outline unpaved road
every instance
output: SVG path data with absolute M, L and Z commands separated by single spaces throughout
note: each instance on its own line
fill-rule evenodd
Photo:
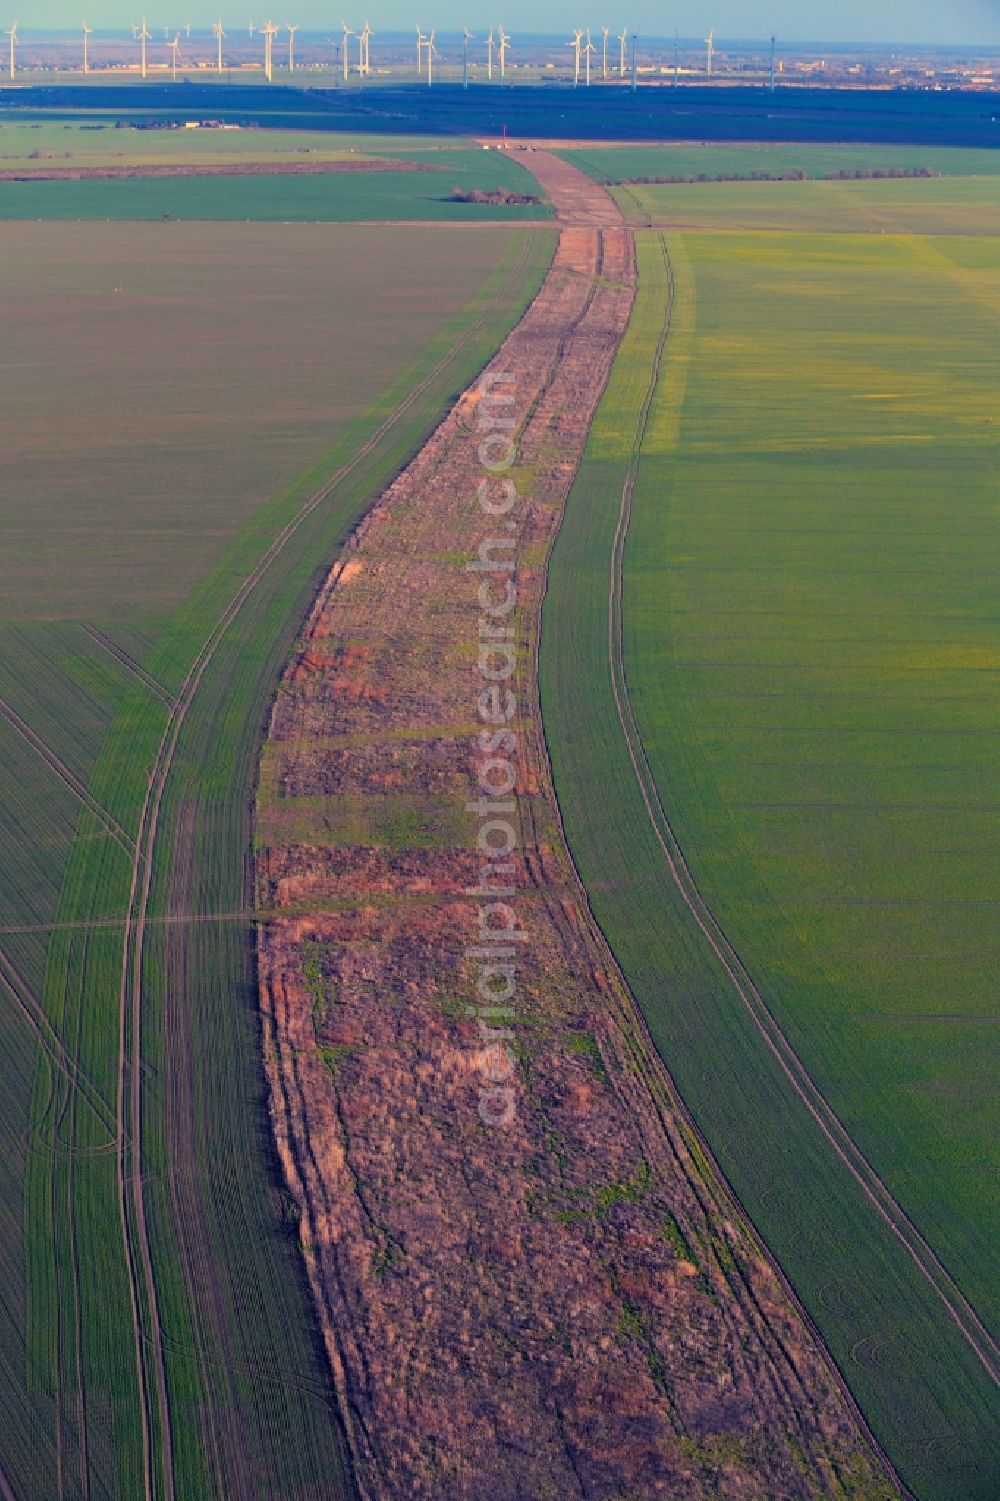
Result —
M 538 713 L 535 673 L 538 621 L 549 549 L 633 301 L 634 246 L 613 202 L 596 184 L 556 157 L 535 150 L 529 163 L 555 204 L 562 228 L 554 264 L 538 297 L 489 367 L 368 514 L 323 587 L 278 693 L 262 764 L 257 826 L 258 908 L 279 913 L 259 933 L 260 986 L 274 1125 L 361 1496 L 405 1501 L 776 1496 L 834 1495 L 844 1471 L 877 1482 L 880 1468 L 824 1355 L 701 1152 L 589 913 L 563 842 Z M 504 850 L 490 863 L 479 851 L 499 833 Z M 483 945 L 498 963 L 484 992 Z M 515 931 L 504 950 L 488 929 Z M 488 812 L 472 801 L 489 785 Z

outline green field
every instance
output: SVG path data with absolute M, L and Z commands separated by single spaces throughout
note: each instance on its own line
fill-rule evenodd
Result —
M 347 528 L 489 355 L 537 286 L 552 248 L 550 236 L 509 231 L 366 230 L 360 227 L 83 226 L 63 253 L 40 228 L 0 227 L 24 316 L 6 326 L 2 439 L 7 538 L 1 734 L 4 867 L 0 973 L 4 982 L 0 1306 L 0 1474 L 19 1496 L 226 1498 L 349 1494 L 326 1369 L 317 1344 L 290 1207 L 272 1156 L 255 1005 L 254 931 L 247 877 L 252 795 L 261 725 L 305 608 Z M 365 319 L 347 318 L 361 287 L 369 295 Z
M 17 353 L 17 378 L 5 386 L 2 424 L 5 473 L 0 512 L 6 547 L 0 560 L 0 619 L 162 620 L 172 612 L 269 498 L 324 453 L 336 433 L 358 418 L 394 374 L 409 363 L 492 269 L 507 239 L 505 230 L 480 229 L 450 236 L 432 226 L 390 231 L 366 226 L 80 225 L 69 242 L 41 225 L 19 224 L 0 227 L 5 283 L 11 301 L 5 319 L 6 348 Z M 115 358 L 94 360 L 94 351 L 108 345 Z M 402 258 L 407 274 L 390 275 Z
M 627 219 L 677 229 L 931 235 L 1000 236 L 1000 177 L 967 178 L 955 177 L 924 180 L 760 182 L 625 186 L 612 190 Z
M 900 168 L 916 170 L 926 167 L 943 176 L 1000 176 L 1000 152 L 994 150 L 901 145 L 887 142 L 875 145 L 763 144 L 696 144 L 680 142 L 656 146 L 597 146 L 561 151 L 561 155 L 599 182 L 611 184 L 647 176 L 671 176 L 767 173 L 777 175 L 794 170 L 804 171 L 809 179 L 818 179 L 843 170 Z
M 306 156 L 322 160 L 337 160 L 349 155 L 394 156 L 406 151 L 429 152 L 428 138 L 412 135 L 369 135 L 357 133 L 264 128 L 173 130 L 118 128 L 104 116 L 72 116 L 26 120 L 0 110 L 0 170 L 60 166 L 142 165 L 181 162 L 213 164 L 302 160 Z M 457 136 L 441 143 L 441 149 L 471 149 L 475 143 Z
M 640 300 L 591 437 L 553 558 L 542 643 L 543 710 L 566 827 L 595 909 L 688 1106 L 755 1223 L 797 1288 L 892 1459 L 921 1501 L 985 1501 L 996 1494 L 996 1389 L 943 1300 L 974 1330 L 962 1296 L 995 1329 L 996 1103 L 997 717 L 1000 623 L 996 603 L 996 320 L 1000 305 L 1000 250 L 993 239 L 678 234 L 640 237 Z M 871 1182 L 860 1151 L 917 1229 L 903 1226 L 926 1276 L 865 1193 Z M 621 583 L 612 592 L 624 631 L 609 660 L 608 608 L 624 486 L 632 506 Z
M 306 175 L 252 174 L 228 176 L 0 182 L 0 220 L 160 220 L 322 222 L 401 220 L 449 221 L 534 220 L 551 218 L 548 204 L 500 205 L 453 202 L 452 192 L 503 190 L 538 195 L 537 183 L 519 162 L 502 152 L 455 148 L 450 150 L 408 151 L 398 155 L 430 166 L 430 171 L 383 171 Z M 327 135 L 325 157 L 335 157 Z M 175 143 L 182 132 L 165 132 Z

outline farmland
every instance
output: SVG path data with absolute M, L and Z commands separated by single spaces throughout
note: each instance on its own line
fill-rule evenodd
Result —
M 804 142 L 785 144 L 693 144 L 597 146 L 565 150 L 560 154 L 600 183 L 615 184 L 643 177 L 749 175 L 755 172 L 778 176 L 789 171 L 803 172 L 808 179 L 821 179 L 843 171 L 901 168 L 912 171 L 926 168 L 942 176 L 975 177 L 1000 175 L 1000 154 L 996 150 L 898 144 L 890 141 L 884 144 L 821 145 Z
M 23 119 L 12 114 L 0 115 L 0 169 L 54 166 L 95 166 L 113 163 L 136 165 L 174 163 L 231 164 L 297 162 L 304 156 L 336 161 L 350 155 L 396 156 L 405 151 L 427 152 L 432 144 L 426 136 L 336 132 L 268 128 L 172 130 L 139 129 L 128 115 L 119 129 L 116 116 L 63 113 Z M 440 150 L 471 150 L 475 143 L 458 136 L 441 144 Z M 133 117 L 141 124 L 143 115 Z
M 687 1104 L 754 1221 L 792 1279 L 893 1460 L 920 1498 L 987 1497 L 995 1493 L 995 1389 L 972 1345 L 986 1350 L 997 1226 L 992 1068 L 995 865 L 996 704 L 990 680 L 1000 658 L 994 603 L 995 330 L 1000 262 L 991 238 L 726 233 L 640 235 L 639 304 L 587 448 L 554 554 L 542 641 L 543 710 L 566 829 L 596 912 Z M 621 632 L 609 656 L 609 577 Z M 623 554 L 622 496 L 632 507 Z
M 558 827 L 532 684 L 545 557 L 633 301 L 633 241 L 600 189 L 555 157 L 539 152 L 533 161 L 562 218 L 572 218 L 540 294 L 491 365 L 377 502 L 326 582 L 290 659 L 276 699 L 258 788 L 257 867 L 261 901 L 260 982 L 279 1140 L 324 1332 L 333 1350 L 346 1432 L 372 1494 L 396 1498 L 715 1495 L 884 1501 L 894 1493 L 816 1343 L 692 1138 L 568 866 Z M 500 806 L 521 829 L 503 873 L 524 934 L 515 1008 L 490 1004 L 518 1061 L 502 1072 L 475 1062 L 474 994 L 487 998 L 466 939 L 490 915 L 513 910 L 488 900 L 477 925 L 475 875 L 490 876 L 469 834 L 469 787 L 476 754 L 520 738 L 515 796 Z M 523 454 L 509 528 L 524 551 L 512 624 L 519 643 L 507 732 L 475 737 L 468 715 L 484 680 L 466 643 L 483 640 L 482 598 L 468 567 L 497 524 L 468 500 L 480 487 L 483 429 L 495 422 L 482 396 L 495 382 L 510 392 L 501 408 Z M 481 1092 L 486 1079 L 506 1078 L 513 1111 L 498 1132 Z
M 508 90 L 443 86 L 430 89 L 387 84 L 374 89 L 249 88 L 227 83 L 189 83 L 179 99 L 177 86 L 151 81 L 145 86 L 124 77 L 113 85 L 95 79 L 84 93 L 74 84 L 0 88 L 0 109 L 49 111 L 82 108 L 114 118 L 141 112 L 213 116 L 274 127 L 383 134 L 422 133 L 434 137 L 500 135 L 505 124 L 511 136 L 566 141 L 800 142 L 979 147 L 996 145 L 996 127 L 980 96 L 964 92 L 834 90 L 803 87 L 771 94 L 746 88 L 721 86 L 708 90 L 669 89 L 609 90 L 597 110 L 585 92 L 527 83 Z
M 0 1382 L 0 1471 L 17 1495 L 304 1496 L 349 1488 L 286 1201 L 273 1165 L 253 994 L 253 926 L 246 883 L 250 798 L 260 726 L 308 600 L 346 528 L 488 355 L 536 286 L 552 248 L 547 236 L 483 227 L 472 233 L 323 226 L 154 226 L 79 226 L 72 254 L 36 225 L 0 226 L 5 269 L 16 289 L 3 346 L 4 584 L 3 756 L 4 906 L 0 939 L 5 986 L 3 1131 L 4 1295 Z
M 552 217 L 546 204 L 455 202 L 453 193 L 504 191 L 529 195 L 535 182 L 518 162 L 500 152 L 456 148 L 448 151 L 390 153 L 395 157 L 430 170 L 384 170 L 316 173 L 306 176 L 276 171 L 275 164 L 299 167 L 325 161 L 357 166 L 357 155 L 331 152 L 267 158 L 268 172 L 247 171 L 248 157 L 232 156 L 234 175 L 108 178 L 0 182 L 0 220 L 157 220 L 331 222 L 395 220 L 428 221 L 538 220 Z M 193 168 L 219 164 L 207 153 L 178 159 Z M 65 167 L 65 162 L 28 163 L 26 172 Z M 99 162 L 118 165 L 117 157 L 101 156 Z
M 55 116 L 60 89 L 0 92 L 0 169 L 50 180 L 0 182 L 3 338 L 0 342 L 0 757 L 0 1495 L 70 1501 L 354 1501 L 354 1472 L 408 1501 L 458 1494 L 655 1493 L 886 1501 L 898 1470 L 919 1501 L 991 1501 L 997 1490 L 994 1316 L 996 849 L 996 319 L 1000 306 L 1000 181 L 981 108 L 961 99 L 711 95 L 695 116 L 681 90 L 588 112 L 593 133 L 739 135 L 757 144 L 487 153 L 472 132 L 588 125 L 581 98 L 525 87 L 463 100 L 457 90 L 328 90 L 88 86 L 89 113 Z M 511 657 L 509 772 L 512 888 L 490 893 L 467 788 L 486 788 L 482 642 Z M 518 1009 L 464 1005 L 509 998 L 477 981 L 467 940 L 501 893 L 518 901 Z M 512 541 L 484 543 L 482 426 L 517 432 Z M 237 133 L 113 130 L 114 118 L 193 113 L 252 119 Z M 599 187 L 604 178 L 792 171 L 808 180 Z M 482 574 L 517 577 L 508 630 L 488 623 Z M 499 1132 L 482 1112 L 483 1080 L 513 1079 L 514 1119 Z M 504 340 L 487 377 L 511 388 L 511 418 L 492 419 L 479 373 Z M 830 182 L 831 171 L 926 167 L 933 178 Z M 542 204 L 458 202 L 454 191 L 541 194 Z M 484 547 L 516 547 L 519 561 L 481 569 Z M 794 146 L 805 118 L 821 144 Z
M 756 231 L 984 235 L 1000 235 L 1000 152 L 887 143 L 880 145 L 691 145 L 687 144 L 573 149 L 563 155 L 597 180 L 609 184 L 625 215 L 636 222 L 682 229 Z M 928 176 L 849 180 L 851 175 L 894 171 Z M 719 181 L 726 178 L 780 178 L 792 172 L 804 174 L 804 180 Z M 691 178 L 683 182 L 642 182 L 641 178 Z
M 931 179 L 777 182 L 744 182 L 622 186 L 612 190 L 629 218 L 647 223 L 699 229 L 932 235 L 1000 236 L 1000 178 L 955 176 Z

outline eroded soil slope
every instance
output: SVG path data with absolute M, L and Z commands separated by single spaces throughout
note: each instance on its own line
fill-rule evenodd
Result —
M 537 712 L 533 664 L 546 558 L 584 440 L 633 302 L 633 244 L 605 193 L 569 166 L 538 152 L 531 161 L 564 221 L 554 266 L 538 298 L 488 370 L 369 514 L 326 583 L 281 686 L 261 769 L 257 861 L 261 989 L 274 1124 L 363 1496 L 407 1501 L 689 1497 L 891 1496 L 848 1403 L 774 1272 L 737 1216 L 685 1122 L 587 910 L 562 842 Z

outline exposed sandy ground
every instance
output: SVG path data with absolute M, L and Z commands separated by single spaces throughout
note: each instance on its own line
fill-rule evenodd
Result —
M 587 909 L 562 841 L 537 709 L 534 664 L 545 564 L 588 429 L 633 303 L 633 241 L 608 195 L 560 159 L 536 151 L 530 161 L 563 221 L 557 258 L 539 296 L 489 368 L 516 415 L 516 502 L 503 520 L 489 520 L 477 502 L 486 411 L 481 386 L 469 391 L 368 515 L 324 586 L 278 694 L 261 772 L 258 905 L 289 912 L 260 931 L 260 981 L 275 1136 L 300 1217 L 301 1238 L 362 1497 L 403 1501 L 544 1501 L 548 1498 L 788 1498 L 893 1495 L 823 1354 L 699 1148 Z M 476 959 L 482 819 L 467 812 L 488 752 L 477 746 L 482 575 L 465 566 L 487 537 L 514 541 L 515 571 L 486 574 L 490 600 L 517 582 L 517 717 L 512 719 L 516 842 L 505 876 L 516 921 L 516 990 L 496 1037 L 484 1028 Z M 511 1089 L 502 1123 L 491 1090 Z

